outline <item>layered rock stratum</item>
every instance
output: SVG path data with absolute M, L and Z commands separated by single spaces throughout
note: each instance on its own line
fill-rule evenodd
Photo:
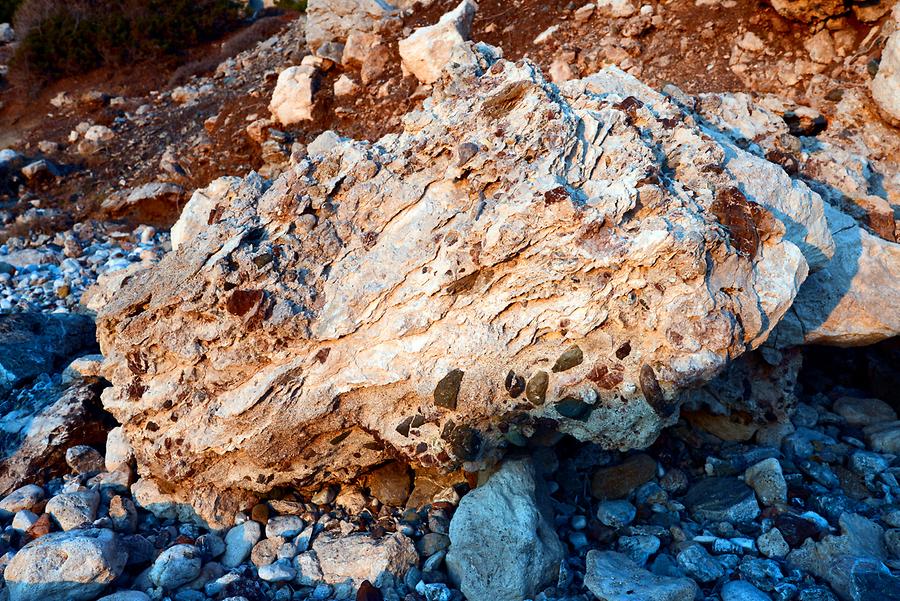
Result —
M 683 391 L 712 379 L 730 362 L 763 344 L 794 303 L 808 273 L 829 270 L 836 254 L 832 209 L 806 184 L 736 142 L 731 131 L 614 68 L 557 86 L 548 84 L 532 63 L 502 61 L 497 50 L 480 44 L 459 49 L 422 109 L 406 115 L 402 131 L 371 143 L 324 135 L 309 146 L 310 155 L 270 185 L 256 176 L 217 185 L 193 197 L 175 230 L 172 252 L 153 268 L 137 272 L 110 294 L 98 317 L 98 333 L 112 387 L 104 393 L 104 405 L 123 426 L 142 474 L 167 492 L 211 489 L 265 492 L 281 484 L 304 488 L 353 477 L 393 457 L 446 470 L 484 465 L 537 432 L 554 430 L 613 449 L 645 448 L 677 415 Z M 850 217 L 846 230 L 864 231 Z

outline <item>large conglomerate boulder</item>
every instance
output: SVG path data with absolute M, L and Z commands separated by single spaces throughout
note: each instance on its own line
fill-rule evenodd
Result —
M 554 429 L 616 449 L 644 447 L 677 418 L 680 392 L 712 378 L 731 360 L 760 345 L 789 308 L 811 265 L 825 265 L 835 250 L 820 197 L 770 163 L 710 134 L 689 112 L 615 68 L 555 88 L 531 63 L 498 60 L 489 47 L 477 46 L 478 68 L 451 65 L 422 109 L 405 116 L 402 132 L 371 143 L 327 137 L 308 158 L 266 188 L 251 178 L 245 190 L 231 183 L 226 200 L 185 208 L 197 230 L 180 232 L 183 242 L 155 268 L 132 275 L 98 314 L 98 332 L 112 386 L 103 394 L 104 406 L 122 423 L 142 474 L 169 490 L 209 486 L 264 492 L 278 485 L 302 488 L 350 478 L 397 455 L 423 466 L 476 468 L 539 430 Z

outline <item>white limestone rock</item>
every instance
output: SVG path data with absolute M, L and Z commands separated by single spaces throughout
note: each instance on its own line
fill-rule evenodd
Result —
M 390 577 L 401 578 L 405 575 L 409 568 L 418 564 L 418 558 L 413 541 L 401 533 L 395 533 L 377 540 L 366 534 L 354 534 L 342 537 L 324 531 L 313 541 L 313 550 L 318 560 L 324 582 L 331 584 L 343 583 L 349 579 L 358 587 L 365 579 L 377 587 L 384 586 Z M 313 573 L 314 569 L 307 568 L 305 573 Z
M 896 4 L 892 12 L 892 19 L 897 24 L 897 28 L 889 37 L 883 49 L 877 73 L 870 84 L 872 96 L 885 118 L 895 126 L 900 127 L 900 4 Z
M 269 109 L 274 119 L 283 125 L 289 125 L 312 120 L 316 93 L 319 85 L 319 71 L 313 65 L 302 65 L 289 67 L 279 74 L 270 104 Z
M 769 162 L 746 158 L 741 169 L 727 169 L 732 150 L 698 126 L 693 116 L 616 68 L 553 87 L 530 62 L 499 61 L 489 48 L 474 46 L 480 67 L 451 66 L 421 110 L 405 116 L 403 131 L 373 143 L 333 137 L 266 189 L 234 196 L 198 213 L 208 219 L 155 267 L 131 275 L 98 314 L 98 335 L 112 386 L 103 392 L 104 405 L 122 425 L 145 475 L 189 489 L 246 489 L 261 492 L 286 483 L 318 491 L 324 474 L 345 481 L 400 454 L 419 465 L 474 469 L 494 462 L 506 440 L 495 425 L 507 421 L 515 430 L 541 419 L 580 439 L 617 449 L 645 447 L 677 417 L 680 391 L 714 377 L 729 361 L 759 346 L 788 309 L 807 274 L 808 257 L 824 255 L 830 239 L 794 244 L 778 216 L 795 184 L 776 180 L 756 196 L 741 191 L 749 181 L 770 178 Z M 808 214 L 808 230 L 827 232 L 827 226 Z M 166 440 L 181 440 L 179 456 L 165 450 Z
M 431 84 L 438 80 L 456 51 L 467 49 L 465 42 L 470 38 L 472 21 L 478 7 L 474 0 L 463 0 L 455 9 L 443 15 L 436 24 L 416 29 L 411 35 L 399 42 L 399 51 L 404 69 L 413 74 L 422 84 Z

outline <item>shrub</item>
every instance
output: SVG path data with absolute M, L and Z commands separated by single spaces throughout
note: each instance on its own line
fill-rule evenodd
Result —
M 261 17 L 248 27 L 242 29 L 223 41 L 218 51 L 207 55 L 202 58 L 181 64 L 173 73 L 168 82 L 168 87 L 172 87 L 185 84 L 194 76 L 214 71 L 223 61 L 253 47 L 261 41 L 270 38 L 283 28 L 285 23 L 281 17 Z
M 15 66 L 25 69 L 32 75 L 45 80 L 83 72 L 105 65 L 115 66 L 142 59 L 177 54 L 190 47 L 219 37 L 236 23 L 241 15 L 241 8 L 235 0 L 24 0 L 15 17 L 15 28 L 21 41 L 15 57 Z
M 275 5 L 276 7 L 288 10 L 293 10 L 301 12 L 305 12 L 307 5 L 307 0 L 276 0 Z

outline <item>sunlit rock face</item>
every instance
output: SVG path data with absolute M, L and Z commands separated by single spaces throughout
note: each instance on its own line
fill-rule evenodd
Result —
M 179 246 L 156 267 L 131 276 L 98 314 L 98 330 L 112 387 L 104 393 L 104 406 L 123 424 L 143 475 L 176 488 L 237 488 L 263 492 L 281 484 L 303 488 L 349 478 L 393 456 L 447 469 L 481 466 L 539 431 L 556 430 L 615 449 L 643 448 L 678 417 L 680 391 L 712 379 L 730 360 L 760 345 L 789 308 L 812 263 L 826 263 L 835 250 L 818 195 L 783 175 L 780 167 L 745 152 L 697 125 L 694 116 L 614 67 L 556 88 L 531 63 L 498 60 L 490 47 L 474 47 L 475 65 L 451 65 L 422 109 L 406 116 L 402 132 L 371 143 L 325 136 L 310 147 L 310 157 L 269 185 L 256 176 L 224 185 L 186 206 Z M 791 215 L 789 229 L 777 216 Z

